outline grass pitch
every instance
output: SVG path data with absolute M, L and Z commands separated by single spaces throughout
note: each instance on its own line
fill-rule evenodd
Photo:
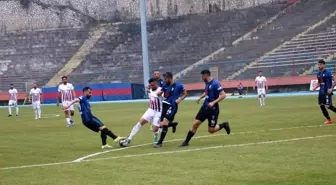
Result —
M 226 100 L 221 103 L 220 121 L 229 120 L 231 125 L 232 135 L 226 136 L 224 130 L 213 135 L 207 134 L 207 122 L 203 124 L 186 149 L 177 147 L 185 137 L 200 106 L 193 101 L 185 101 L 180 105 L 176 120 L 180 123 L 177 131 L 174 135 L 169 130 L 163 148 L 155 149 L 151 143 L 153 139 L 149 126 L 145 126 L 133 140 L 129 148 L 124 148 L 120 150 L 118 145 L 108 141 L 116 147 L 111 151 L 87 158 L 82 162 L 71 162 L 81 157 L 103 151 L 100 147 L 100 135 L 88 130 L 81 123 L 78 111 L 75 116 L 76 127 L 66 128 L 66 123 L 61 110 L 55 106 L 43 106 L 42 120 L 34 120 L 33 110 L 29 107 L 21 108 L 19 117 L 7 118 L 7 109 L 0 109 L 0 131 L 0 185 L 92 185 L 165 184 L 184 185 L 188 184 L 211 185 L 259 185 L 263 184 L 268 185 L 278 184 L 285 185 L 309 185 L 336 184 L 336 129 L 334 125 L 323 126 L 324 118 L 320 110 L 315 95 L 307 97 L 293 97 L 271 98 L 267 99 L 265 107 L 259 107 L 257 99 L 234 99 Z M 147 108 L 147 103 L 130 103 L 126 104 L 92 104 L 92 111 L 111 130 L 121 136 L 127 136 Z M 24 168 L 7 169 L 15 166 Z M 332 119 L 336 116 L 330 112 Z M 40 167 L 30 165 L 42 164 Z

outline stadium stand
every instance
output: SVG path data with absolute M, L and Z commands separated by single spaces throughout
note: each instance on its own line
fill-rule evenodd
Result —
M 181 16 L 177 18 L 152 21 L 148 22 L 150 64 L 152 69 L 163 69 L 174 72 L 179 72 L 183 67 L 187 66 L 204 57 L 221 47 L 230 46 L 234 40 L 268 19 L 284 8 L 287 4 L 271 4 L 247 9 L 212 13 L 210 14 Z M 101 81 L 112 82 L 125 81 L 135 83 L 140 83 L 143 81 L 142 72 L 140 27 L 138 24 L 124 23 L 114 24 L 111 29 L 98 43 L 92 51 L 86 58 L 82 65 L 74 71 L 74 74 L 83 73 L 99 74 L 93 81 Z
M 256 74 L 257 68 L 260 67 L 268 61 L 264 58 L 262 61 L 260 58 L 257 66 L 256 59 L 261 57 L 271 50 L 280 46 L 294 37 L 306 30 L 310 27 L 335 11 L 336 2 L 332 0 L 308 0 L 304 1 L 301 1 L 286 9 L 284 13 L 280 13 L 274 21 L 258 29 L 238 44 L 228 48 L 224 51 L 216 55 L 214 60 L 200 66 L 196 66 L 188 73 L 181 75 L 180 79 L 184 82 L 191 82 L 200 77 L 195 77 L 201 69 L 211 66 L 216 66 L 219 70 L 219 79 L 246 79 L 253 78 Z M 283 65 L 287 63 L 280 64 L 280 61 L 278 61 L 267 68 L 269 73 L 264 75 L 279 76 L 292 74 L 293 63 L 293 59 L 286 59 L 281 62 L 286 62 L 291 64 L 289 65 Z M 306 56 L 301 59 L 303 60 L 307 60 L 307 55 L 310 55 L 310 65 L 304 66 L 298 66 L 297 75 L 313 63 L 313 58 L 321 57 L 319 55 L 315 54 L 311 56 L 313 49 L 307 50 L 305 45 L 303 49 L 296 52 L 289 49 L 291 44 L 289 44 L 287 49 L 281 47 L 282 51 L 277 51 L 283 53 L 273 54 L 278 56 L 285 55 L 287 51 L 287 57 L 294 57 L 288 54 L 293 54 L 301 52 L 305 50 Z M 333 48 L 333 45 L 324 45 L 324 49 L 319 47 L 316 51 L 322 53 L 322 52 Z M 248 68 L 251 63 L 253 63 L 255 68 Z M 245 68 L 248 70 L 240 74 L 240 71 Z M 300 58 L 296 58 L 295 60 L 299 65 Z M 292 42 L 300 43 L 300 40 Z M 272 72 L 273 68 L 277 71 Z M 288 67 L 281 67 L 281 65 L 286 66 Z M 234 71 L 237 71 L 235 75 Z
M 88 30 L 81 28 L 59 28 L 61 29 L 42 30 L 15 32 L 4 34 L 0 36 L 0 63 L 2 64 L 0 86 L 3 90 L 7 90 L 10 83 L 14 83 L 17 89 L 24 91 L 25 89 L 25 82 L 31 81 L 35 81 L 41 84 L 45 84 L 50 76 L 60 70 L 78 49 L 88 36 Z

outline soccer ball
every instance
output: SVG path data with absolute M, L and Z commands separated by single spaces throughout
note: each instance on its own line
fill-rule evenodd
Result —
M 119 143 L 120 147 L 127 147 L 129 143 L 128 143 L 127 139 L 123 140 L 120 140 Z

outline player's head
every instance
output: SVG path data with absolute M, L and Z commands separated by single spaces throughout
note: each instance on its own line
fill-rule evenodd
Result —
M 165 83 L 169 85 L 173 83 L 173 74 L 171 72 L 167 72 L 163 75 L 164 77 L 164 79 Z
M 211 72 L 207 69 L 203 70 L 201 72 L 201 77 L 204 82 L 209 82 L 211 79 Z
M 318 67 L 320 71 L 323 71 L 325 67 L 325 61 L 322 59 L 318 61 Z
M 157 89 L 158 85 L 157 84 L 157 80 L 153 78 L 150 78 L 148 81 L 150 88 L 154 91 Z
M 160 79 L 161 75 L 160 76 L 160 71 L 158 70 L 154 70 L 153 73 L 153 78 L 157 80 Z
M 92 94 L 92 89 L 89 87 L 84 87 L 83 89 L 83 93 L 89 100 L 91 98 Z
M 262 71 L 258 71 L 258 76 L 260 76 L 260 78 L 263 74 L 263 72 Z
M 67 84 L 68 80 L 68 77 L 67 76 L 63 76 L 62 78 L 62 82 L 63 84 Z
M 34 89 L 38 88 L 37 87 L 37 83 L 34 83 L 33 86 Z
M 10 84 L 10 89 L 13 89 L 14 88 L 13 84 Z

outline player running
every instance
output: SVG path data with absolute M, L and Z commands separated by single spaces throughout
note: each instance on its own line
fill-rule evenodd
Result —
M 34 83 L 34 85 L 32 89 L 30 90 L 29 97 L 29 103 L 33 103 L 32 104 L 35 114 L 35 119 L 38 120 L 36 119 L 41 119 L 41 111 L 42 95 L 42 90 L 39 88 L 38 88 L 36 83 Z
M 70 83 L 68 83 L 68 79 L 67 76 L 63 76 L 62 79 L 62 84 L 59 85 L 58 90 L 58 96 L 56 105 L 59 106 L 59 100 L 61 99 L 63 107 L 69 104 L 76 96 L 74 89 L 74 86 Z M 74 108 L 73 106 L 69 106 L 67 110 L 66 108 L 64 111 L 67 124 L 67 128 L 68 127 L 74 126 L 74 123 L 72 119 L 72 116 L 74 116 Z
M 229 135 L 231 131 L 228 121 L 221 124 L 217 125 L 218 117 L 220 112 L 218 103 L 225 99 L 226 95 L 224 91 L 219 82 L 211 77 L 211 72 L 208 70 L 203 70 L 201 73 L 202 78 L 205 83 L 205 92 L 199 98 L 196 102 L 199 103 L 204 97 L 205 100 L 198 113 L 192 127 L 189 131 L 185 140 L 180 146 L 184 147 L 189 145 L 189 142 L 196 132 L 201 123 L 208 119 L 208 132 L 212 134 L 224 128 Z
M 83 90 L 83 94 L 81 97 L 77 98 L 74 100 L 65 105 L 63 105 L 63 110 L 68 110 L 69 107 L 73 106 L 74 103 L 79 103 L 78 108 L 81 116 L 82 122 L 86 127 L 93 131 L 101 133 L 102 149 L 112 148 L 112 146 L 108 145 L 106 139 L 107 141 L 107 136 L 111 137 L 114 141 L 118 143 L 121 140 L 126 139 L 123 137 L 119 137 L 115 135 L 112 131 L 105 127 L 103 123 L 97 118 L 92 114 L 89 102 L 88 100 L 91 98 L 92 94 L 92 89 L 89 87 L 84 87 Z
M 326 108 L 325 105 L 327 105 L 329 109 L 336 113 L 336 109 L 332 104 L 332 100 L 333 90 L 335 86 L 335 81 L 333 75 L 329 70 L 325 69 L 325 61 L 324 60 L 320 60 L 319 59 L 318 64 L 319 71 L 317 75 L 318 82 L 317 84 L 313 89 L 314 92 L 320 86 L 318 98 L 318 102 L 322 111 L 323 115 L 325 116 L 327 120 L 323 123 L 328 124 L 332 124 L 332 121 Z
M 161 148 L 165 137 L 167 133 L 168 127 L 173 127 L 173 133 L 174 131 L 175 133 L 177 124 L 173 122 L 176 112 L 177 114 L 178 108 L 178 104 L 182 102 L 186 97 L 187 96 L 187 92 L 184 87 L 183 85 L 178 82 L 174 82 L 173 78 L 173 74 L 169 72 L 166 72 L 164 76 L 165 83 L 162 88 L 162 89 L 158 94 L 160 97 L 163 93 L 164 95 L 163 105 L 162 114 L 160 120 L 160 124 L 162 128 L 162 130 L 160 138 L 158 142 L 154 147 L 157 148 Z
M 255 86 L 253 88 L 254 91 L 256 85 L 257 89 L 257 91 L 259 100 L 260 102 L 260 106 L 265 106 L 266 90 L 268 90 L 267 81 L 265 77 L 263 75 L 262 71 L 260 71 L 259 70 L 258 75 L 255 80 Z
M 11 117 L 12 115 L 12 107 L 14 106 L 16 109 L 16 116 L 20 115 L 19 114 L 19 109 L 17 105 L 17 96 L 18 92 L 17 89 L 14 88 L 13 84 L 10 84 L 9 94 L 9 98 L 8 109 L 9 113 L 8 117 Z
M 158 137 L 160 124 L 160 120 L 162 109 L 162 102 L 163 98 L 162 96 L 158 96 L 158 92 L 160 92 L 162 88 L 158 86 L 158 81 L 153 78 L 152 78 L 148 80 L 150 88 L 149 97 L 149 107 L 140 120 L 133 128 L 129 136 L 126 141 L 130 143 L 134 136 L 139 132 L 142 127 L 142 126 L 151 121 L 153 126 L 152 131 L 154 135 L 154 143 L 158 143 Z

